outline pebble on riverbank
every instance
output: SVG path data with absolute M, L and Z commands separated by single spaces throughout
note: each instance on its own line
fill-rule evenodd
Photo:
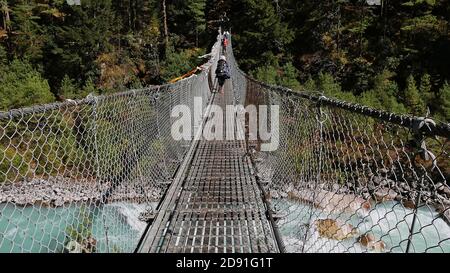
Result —
M 366 216 L 370 210 L 371 206 L 370 202 L 362 198 L 352 194 L 339 194 L 324 190 L 318 190 L 314 191 L 312 190 L 304 189 L 302 190 L 292 190 L 287 193 L 288 197 L 293 200 L 297 200 L 303 202 L 309 203 L 327 212 L 336 214 L 342 212 L 346 212 L 358 214 L 362 216 Z
M 395 201 L 399 202 L 406 208 L 414 210 L 416 207 L 417 191 L 413 191 L 411 187 L 404 182 L 400 183 L 390 180 L 374 179 L 378 183 L 376 187 L 362 186 L 352 191 L 347 187 L 339 184 L 322 183 L 317 185 L 318 188 L 314 190 L 308 187 L 297 189 L 291 184 L 278 189 L 270 189 L 266 197 L 270 202 L 270 199 L 288 198 L 294 201 L 310 204 L 327 212 L 337 214 L 341 212 L 346 212 L 355 213 L 361 216 L 366 216 L 372 208 L 374 204 L 390 201 Z M 437 212 L 442 219 L 450 226 L 450 187 L 441 183 L 437 183 L 429 186 L 427 190 L 421 189 L 422 197 L 420 203 L 420 207 L 427 207 Z M 333 190 L 325 190 L 331 188 Z
M 26 206 L 31 205 L 47 207 L 58 207 L 72 203 L 83 202 L 93 204 L 99 201 L 104 193 L 110 188 L 111 183 L 104 183 L 100 184 L 93 181 L 77 181 L 72 179 L 60 177 L 55 177 L 47 180 L 41 179 L 35 179 L 14 184 L 4 185 L 0 186 L 0 203 L 13 203 L 22 206 Z M 144 186 L 139 183 L 131 182 L 133 183 L 123 184 L 117 187 L 108 199 L 109 202 L 132 201 L 138 203 L 159 201 L 162 195 L 162 189 L 148 185 Z

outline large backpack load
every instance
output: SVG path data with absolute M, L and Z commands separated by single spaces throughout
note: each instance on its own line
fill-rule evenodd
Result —
M 219 61 L 218 64 L 216 71 L 216 75 L 219 77 L 226 78 L 230 78 L 230 77 L 229 73 L 228 68 L 225 61 Z

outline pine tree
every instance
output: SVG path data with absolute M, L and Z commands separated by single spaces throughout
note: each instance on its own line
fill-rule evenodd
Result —
M 301 89 L 304 91 L 308 92 L 312 92 L 317 90 L 317 88 L 314 79 L 309 75 L 307 80 L 303 85 Z
M 445 122 L 450 122 L 450 84 L 446 81 L 439 91 L 440 110 L 440 114 Z
M 73 80 L 67 75 L 65 75 L 61 82 L 61 86 L 60 90 L 59 95 L 62 99 L 72 99 L 76 98 L 77 94 L 77 88 Z
M 421 98 L 418 90 L 416 86 L 416 83 L 413 76 L 411 75 L 407 78 L 406 87 L 404 91 L 404 95 L 405 103 L 408 108 L 409 111 L 414 115 L 423 115 L 426 113 L 425 106 L 422 99 Z
M 325 96 L 332 97 L 337 97 L 338 94 L 342 92 L 341 86 L 335 80 L 331 74 L 327 73 L 319 73 L 318 78 L 316 82 L 317 86 L 319 92 L 323 92 Z
M 374 96 L 373 98 L 374 102 L 368 101 L 366 99 L 365 103 L 367 103 L 378 108 L 396 113 L 404 113 L 405 111 L 404 107 L 398 102 L 396 98 L 398 94 L 398 86 L 392 79 L 396 74 L 388 70 L 384 70 L 374 78 L 374 88 L 372 92 Z
M 239 57 L 241 67 L 245 70 L 251 70 L 265 65 L 269 62 L 263 56 L 269 52 L 276 56 L 285 51 L 287 47 L 293 40 L 294 35 L 293 31 L 289 29 L 287 24 L 281 20 L 271 2 L 267 0 L 232 0 L 232 13 L 230 17 L 232 23 L 233 35 L 233 40 L 238 45 L 243 45 L 236 48 L 236 53 Z
M 41 61 L 40 60 L 43 54 L 43 47 L 48 38 L 43 31 L 38 22 L 40 19 L 39 14 L 35 14 L 34 9 L 37 5 L 35 3 L 27 1 L 21 1 L 11 8 L 11 31 L 16 34 L 12 36 L 10 40 L 12 44 L 10 48 L 15 56 L 19 58 L 28 59 L 33 62 Z
M 290 61 L 284 65 L 283 66 L 281 70 L 282 71 L 281 75 L 279 75 L 277 82 L 278 85 L 290 88 L 296 90 L 300 89 L 300 84 L 297 79 L 298 75 L 298 71 L 293 65 Z
M 424 101 L 427 106 L 432 106 L 433 102 L 434 96 L 431 90 L 432 86 L 431 85 L 431 76 L 427 73 L 426 73 L 422 75 L 419 88 L 420 94 Z
M 10 16 L 10 9 L 7 0 L 0 0 L 0 9 L 2 13 L 2 25 L 1 25 L 6 34 L 7 35 L 10 30 L 10 23 L 11 25 Z
M 183 44 L 191 46 L 198 46 L 199 42 L 205 34 L 206 26 L 205 12 L 206 6 L 206 0 L 187 0 L 185 1 L 179 1 L 167 2 L 168 23 L 172 33 L 177 34 Z
M 7 62 L 7 52 L 1 44 L 0 45 L 0 65 L 5 65 Z
M 229 12 L 231 7 L 232 1 L 226 0 L 208 0 L 206 1 L 205 10 L 205 16 L 208 35 L 209 35 L 213 38 L 217 35 L 217 31 L 220 25 L 220 17 L 223 16 L 224 12 L 230 13 Z
M 271 65 L 268 65 L 257 68 L 254 72 L 250 73 L 257 79 L 261 81 L 265 82 L 269 84 L 275 85 L 277 84 L 278 70 L 276 66 Z
M 189 11 L 188 15 L 191 19 L 193 23 L 191 27 L 193 31 L 192 32 L 195 36 L 195 42 L 196 40 L 195 46 L 198 47 L 199 43 L 199 35 L 200 35 L 206 30 L 205 9 L 206 4 L 206 0 L 189 0 L 184 2 L 188 5 L 188 11 Z
M 90 94 L 91 94 L 95 95 L 99 93 L 99 91 L 95 85 L 94 81 L 89 77 L 86 82 L 79 96 L 82 97 L 84 97 Z
M 49 81 L 53 87 L 58 87 L 62 78 L 67 74 L 71 78 L 77 80 L 77 84 L 82 85 L 89 77 L 98 78 L 100 74 L 100 65 L 96 59 L 103 53 L 113 51 L 113 46 L 111 42 L 115 35 L 117 21 L 114 15 L 111 4 L 111 0 L 85 0 L 81 6 L 62 6 L 62 11 L 67 15 L 65 20 L 53 28 L 54 35 L 52 43 L 49 44 L 45 64 L 45 69 L 49 77 Z

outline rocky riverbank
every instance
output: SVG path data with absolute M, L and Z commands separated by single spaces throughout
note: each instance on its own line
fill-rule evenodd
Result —
M 79 181 L 73 179 L 61 177 L 57 177 L 49 179 L 34 179 L 17 183 L 0 185 L 0 203 L 13 203 L 21 206 L 34 205 L 38 205 L 52 207 L 59 207 L 66 204 L 79 202 L 92 203 L 99 201 L 102 196 L 111 186 L 109 182 L 100 184 L 94 181 L 85 180 Z M 143 183 L 136 182 L 124 183 L 118 186 L 108 198 L 108 202 L 131 201 L 138 203 L 149 202 L 155 202 L 159 200 L 163 193 L 161 189 L 147 185 L 140 185 Z
M 311 204 L 317 207 L 321 207 L 329 210 L 336 205 L 340 207 L 346 205 L 358 206 L 364 203 L 365 205 L 358 213 L 371 208 L 367 204 L 367 202 L 374 204 L 392 200 L 400 202 L 405 208 L 415 209 L 420 191 L 420 202 L 419 207 L 426 206 L 437 211 L 446 223 L 450 226 L 450 186 L 440 182 L 435 183 L 426 180 L 420 184 L 414 177 L 405 177 L 405 174 L 398 174 L 398 181 L 393 180 L 392 170 L 385 168 L 378 169 L 376 173 L 366 173 L 364 176 L 360 175 L 345 183 L 338 183 L 335 181 L 324 181 L 315 185 L 314 181 L 301 181 L 293 174 L 286 173 L 284 177 L 279 177 L 279 172 L 277 175 L 277 181 L 273 181 L 274 171 L 268 160 L 268 154 L 257 152 L 253 149 L 251 153 L 259 181 L 264 185 L 268 194 L 268 198 L 291 198 Z M 335 201 L 344 200 L 340 203 Z M 335 210 L 342 210 L 341 207 Z
M 370 202 L 360 197 L 356 196 L 352 194 L 339 194 L 328 191 L 317 189 L 319 190 L 313 190 L 305 189 L 301 190 L 293 189 L 288 192 L 288 198 L 299 201 L 311 204 L 315 207 L 321 209 L 325 212 L 332 214 L 338 214 L 343 212 L 347 212 L 353 214 L 357 214 L 362 216 L 366 216 L 370 210 L 371 206 Z
M 315 190 L 311 184 L 302 188 L 295 188 L 292 184 L 286 185 L 280 189 L 270 189 L 268 198 L 288 198 L 292 200 L 310 204 L 331 214 L 337 214 L 342 212 L 346 212 L 363 216 L 367 215 L 374 204 L 389 201 L 398 201 L 406 208 L 415 209 L 418 191 L 405 183 L 400 183 L 387 179 L 381 179 L 375 178 L 373 184 L 361 185 L 354 190 L 349 186 L 327 183 L 320 183 Z M 450 188 L 439 183 L 426 188 L 421 188 L 420 206 L 426 205 L 431 209 L 439 213 L 441 218 L 450 225 Z

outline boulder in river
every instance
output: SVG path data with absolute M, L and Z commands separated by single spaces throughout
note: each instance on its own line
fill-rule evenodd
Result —
M 375 201 L 378 202 L 382 202 L 394 200 L 397 196 L 398 195 L 394 190 L 387 188 L 381 188 L 374 192 Z
M 314 223 L 320 236 L 326 238 L 341 241 L 350 238 L 355 237 L 358 233 L 357 229 L 352 226 L 352 225 L 340 222 L 340 221 L 332 219 L 317 219 Z
M 400 202 L 402 202 L 402 204 L 405 208 L 414 209 L 415 209 L 416 205 L 415 207 L 415 202 L 409 199 L 404 199 Z
M 82 253 L 82 248 L 81 244 L 80 244 L 74 240 L 72 240 L 67 243 L 65 247 L 65 252 L 72 253 Z
M 85 240 L 84 239 L 83 244 L 82 251 L 84 253 L 92 253 L 96 252 L 96 249 L 97 241 L 94 237 L 90 236 Z
M 365 247 L 371 250 L 379 252 L 384 252 L 386 248 L 386 244 L 381 240 L 376 240 L 375 236 L 371 233 L 366 233 L 362 235 L 357 239 L 360 244 Z
M 445 184 L 441 183 L 437 183 L 435 186 L 438 192 L 442 194 L 444 194 L 448 197 L 450 197 L 450 187 Z

